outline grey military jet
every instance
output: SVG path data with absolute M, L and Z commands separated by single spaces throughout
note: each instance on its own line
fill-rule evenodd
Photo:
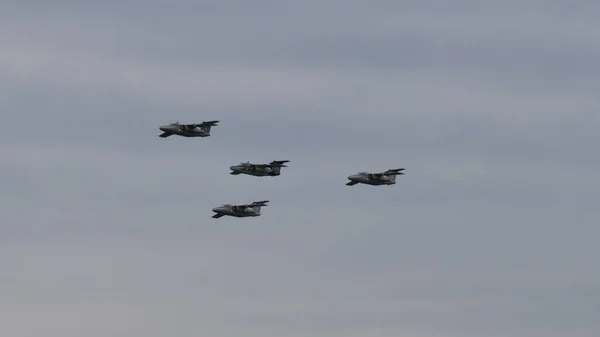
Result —
M 176 135 L 186 137 L 206 137 L 210 136 L 210 131 L 212 126 L 216 126 L 219 121 L 205 121 L 199 124 L 181 124 L 177 122 L 166 125 L 160 126 L 159 129 L 164 132 L 158 136 L 164 138 L 168 137 L 172 135 Z
M 249 162 L 243 162 L 238 165 L 233 166 L 229 167 L 232 172 L 229 174 L 234 175 L 245 174 L 255 176 L 279 176 L 282 167 L 287 167 L 285 163 L 289 162 L 289 160 L 284 160 L 280 161 L 273 161 L 268 164 L 253 164 Z
M 268 200 L 262 201 L 256 201 L 249 204 L 241 205 L 237 205 L 225 204 L 218 207 L 213 208 L 212 211 L 216 213 L 211 218 L 218 218 L 222 217 L 226 215 L 236 217 L 256 217 L 261 215 L 261 207 L 267 206 Z
M 391 169 L 384 172 L 378 173 L 359 172 L 355 175 L 347 176 L 350 181 L 345 185 L 351 186 L 355 185 L 359 183 L 378 186 L 379 185 L 392 185 L 396 183 L 396 175 L 404 175 L 404 168 L 400 168 L 398 169 Z

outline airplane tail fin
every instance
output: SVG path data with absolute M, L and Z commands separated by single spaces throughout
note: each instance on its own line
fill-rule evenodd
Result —
M 264 207 L 269 206 L 266 204 L 270 201 L 267 200 L 263 200 L 265 201 L 261 201 L 253 202 L 251 205 L 254 210 L 257 214 L 260 214 L 261 212 L 261 208 Z
M 273 161 L 268 165 L 270 165 L 274 175 L 279 175 L 282 167 L 288 167 L 284 164 L 290 161 L 288 160 L 283 160 L 281 161 Z
M 398 169 L 391 169 L 386 171 L 385 174 L 391 182 L 395 183 L 396 181 L 396 177 L 399 175 L 404 175 L 404 172 L 401 172 L 405 170 L 404 168 L 400 168 Z
M 290 162 L 289 160 L 282 160 L 280 161 L 272 161 L 270 164 L 271 166 L 276 167 L 288 167 L 284 164 Z
M 402 172 L 406 169 L 402 168 L 398 168 L 400 169 L 391 169 L 387 170 L 384 174 L 395 177 L 397 175 L 403 175 L 406 173 Z
M 217 120 L 213 121 L 205 121 L 203 122 L 199 125 L 202 130 L 207 133 L 210 134 L 211 127 L 216 126 L 219 121 L 215 121 Z

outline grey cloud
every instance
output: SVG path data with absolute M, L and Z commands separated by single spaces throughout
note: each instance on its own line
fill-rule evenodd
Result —
M 599 327 L 593 314 L 598 311 L 597 212 L 598 187 L 596 70 L 598 5 L 590 2 L 506 1 L 494 5 L 464 1 L 454 2 L 241 2 L 101 2 L 83 5 L 75 1 L 5 4 L 0 8 L 0 85 L 4 127 L 0 137 L 1 222 L 0 227 L 0 312 L 4 318 L 0 333 L 12 336 L 107 336 L 163 336 L 167 334 L 326 336 L 597 336 Z M 227 167 L 242 160 L 265 161 L 288 158 L 292 161 L 282 176 L 271 180 L 229 176 Z M 210 220 L 210 208 L 224 202 L 246 202 L 256 198 L 273 200 L 262 218 Z M 398 185 L 389 188 L 347 187 L 345 177 L 359 170 L 383 170 L 399 166 L 408 168 Z M 212 136 L 204 139 L 157 138 L 159 124 L 221 119 Z
M 79 311 L 81 328 L 100 326 L 96 320 L 90 320 L 88 315 L 110 319 L 115 333 L 124 334 L 128 326 L 141 325 L 144 318 L 160 319 L 163 324 L 154 330 L 160 331 L 176 327 L 177 323 L 208 320 L 201 326 L 219 331 L 228 331 L 214 326 L 215 322 L 229 321 L 230 325 L 247 328 L 250 334 L 288 329 L 297 332 L 308 332 L 310 326 L 334 333 L 348 329 L 348 333 L 361 333 L 364 329 L 394 327 L 401 330 L 408 325 L 417 331 L 427 331 L 419 326 L 435 319 L 438 330 L 453 329 L 465 331 L 481 332 L 476 326 L 483 323 L 499 332 L 509 333 L 509 325 L 526 331 L 539 327 L 535 317 L 561 316 L 569 311 L 584 314 L 594 302 L 582 297 L 573 297 L 571 290 L 574 283 L 568 279 L 560 283 L 564 288 L 551 287 L 552 295 L 544 290 L 533 291 L 527 287 L 547 284 L 547 280 L 565 275 L 549 273 L 515 272 L 498 274 L 454 272 L 428 274 L 413 270 L 401 277 L 391 272 L 358 276 L 351 282 L 343 282 L 344 275 L 292 268 L 300 262 L 297 255 L 288 254 L 288 264 L 249 247 L 224 246 L 198 238 L 157 240 L 149 241 L 129 238 L 75 244 L 70 247 L 47 246 L 44 256 L 37 252 L 36 244 L 21 245 L 25 250 L 12 250 L 21 256 L 20 270 L 6 275 L 30 275 L 27 280 L 35 280 L 33 271 L 50 273 L 43 283 L 31 282 L 11 286 L 28 288 L 29 299 L 14 298 L 14 294 L 3 297 L 17 308 L 38 303 L 41 309 L 48 300 L 57 300 L 61 293 L 56 294 L 52 290 L 68 284 L 72 297 L 55 306 L 53 312 L 46 316 L 59 322 Z M 199 252 L 219 253 L 220 268 L 213 265 L 214 255 L 194 255 Z M 564 319 L 555 322 L 555 329 L 561 332 L 558 322 L 568 327 L 578 321 Z M 277 277 L 279 282 L 267 285 L 261 275 Z M 28 269 L 35 260 L 46 263 L 44 268 Z M 178 248 L 161 252 L 160 247 L 174 248 L 167 243 L 176 243 Z M 86 264 L 94 264 L 93 273 L 81 268 Z M 510 288 L 502 280 L 507 277 L 514 279 Z M 389 294 L 394 288 L 405 289 L 404 293 Z M 39 317 L 40 326 L 50 326 L 43 317 Z M 586 327 L 585 321 L 580 321 L 574 328 Z M 386 290 L 385 283 L 389 284 L 386 296 L 377 293 Z M 395 283 L 380 276 L 392 276 Z M 126 315 L 131 325 L 121 320 Z M 200 326 L 185 331 L 199 331 Z M 10 320 L 13 327 L 19 320 Z M 178 289 L 188 289 L 182 294 Z M 242 261 L 253 263 L 243 265 Z M 475 289 L 483 289 L 482 294 Z
M 596 41 L 597 22 L 589 12 L 578 11 L 570 16 L 562 9 L 540 7 L 540 3 L 524 4 L 522 11 L 514 11 L 514 7 L 473 9 L 472 4 L 461 6 L 453 3 L 454 10 L 449 10 L 438 2 L 415 7 L 396 2 L 388 2 L 383 5 L 350 3 L 340 7 L 309 2 L 299 6 L 279 6 L 266 10 L 259 5 L 234 4 L 203 10 L 203 5 L 168 9 L 157 5 L 155 16 L 150 3 L 145 11 L 111 7 L 94 11 L 91 21 L 82 21 L 79 12 L 89 16 L 89 9 L 69 10 L 40 12 L 26 22 L 14 23 L 22 26 L 30 40 L 36 33 L 39 39 L 59 45 L 76 45 L 103 55 L 117 50 L 121 58 L 167 60 L 196 65 L 199 60 L 213 64 L 251 64 L 325 68 L 340 67 L 382 68 L 386 70 L 423 68 L 440 70 L 450 68 L 502 76 L 509 70 L 512 77 L 545 76 L 549 81 L 578 73 L 574 80 L 593 72 L 598 52 Z M 60 29 L 61 35 L 51 36 L 39 30 L 48 23 Z M 72 30 L 70 24 L 89 26 L 90 30 Z M 30 26 L 40 26 L 37 33 Z M 573 52 L 574 48 L 587 53 Z

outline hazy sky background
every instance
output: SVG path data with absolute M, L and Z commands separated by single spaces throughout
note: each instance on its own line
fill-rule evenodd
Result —
M 367 1 L 349 0 L 315 1 L 73 1 L 3 1 L 0 5 L 0 108 L 3 128 L 0 134 L 0 335 L 14 337 L 162 337 L 167 336 L 342 337 L 596 337 L 600 335 L 599 158 L 600 4 L 596 1 Z M 184 123 L 221 120 L 208 139 L 158 138 L 158 126 L 175 121 Z M 405 166 L 406 174 L 392 187 L 345 186 L 347 176 L 358 171 L 379 171 Z M 231 176 L 227 167 L 243 161 L 261 162 L 292 160 L 279 178 Z M 241 203 L 266 199 L 272 201 L 259 218 L 212 218 L 211 208 L 223 203 Z

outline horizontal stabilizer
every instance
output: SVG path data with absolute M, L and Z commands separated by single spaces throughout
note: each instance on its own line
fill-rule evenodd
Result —
M 283 160 L 281 161 L 273 161 L 269 164 L 272 166 L 287 167 L 287 166 L 283 164 L 290 162 L 289 160 Z
M 218 123 L 220 122 L 217 120 L 213 120 L 215 121 L 203 121 L 201 125 L 209 125 L 214 126 Z
M 251 204 L 253 206 L 268 206 L 265 204 L 269 202 L 269 200 L 265 200 L 263 201 L 256 201 Z
M 405 170 L 404 168 L 401 168 L 397 169 L 390 169 L 383 173 L 385 174 L 389 174 L 404 175 L 404 172 L 400 172 Z

